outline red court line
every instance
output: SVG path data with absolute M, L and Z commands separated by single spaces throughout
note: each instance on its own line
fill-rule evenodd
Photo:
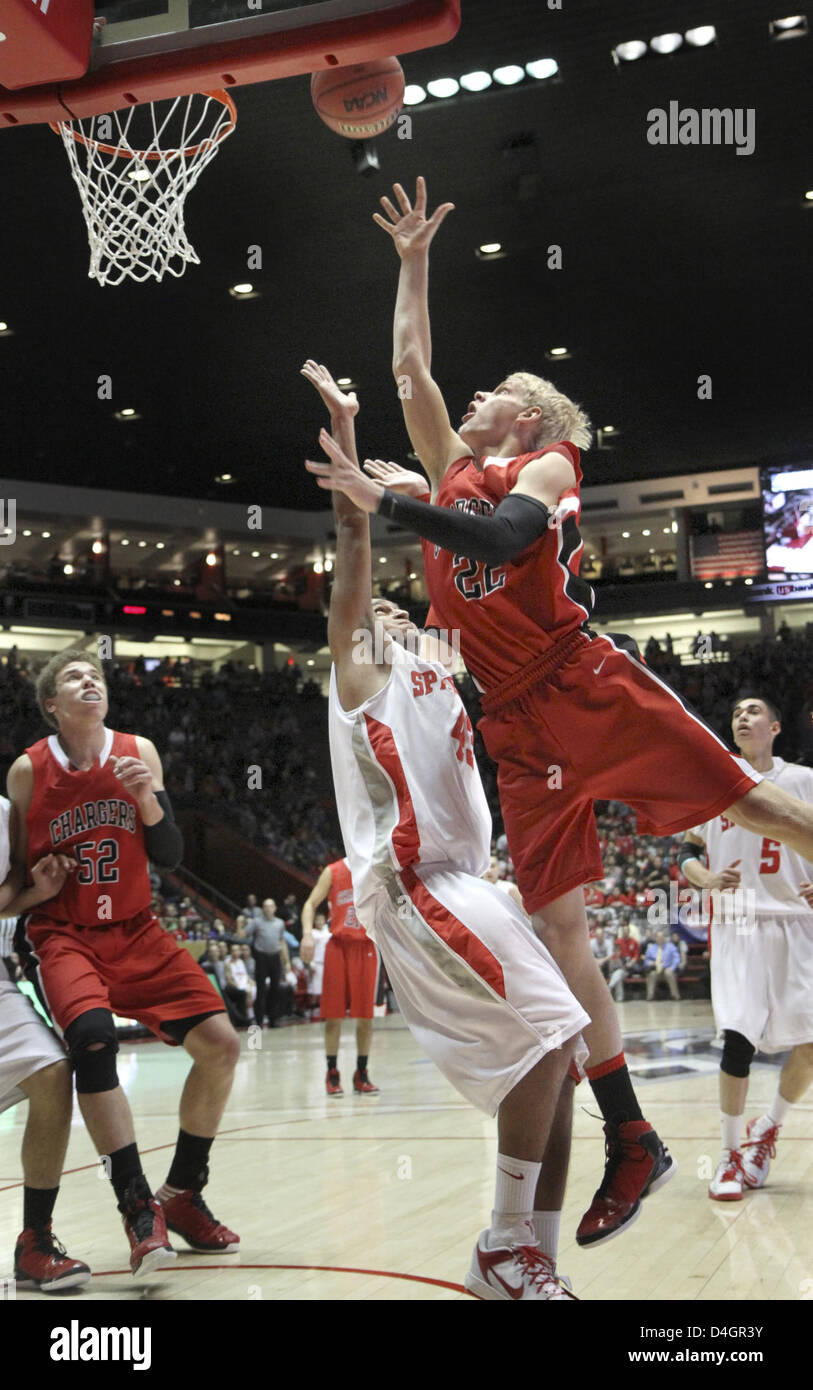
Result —
M 252 1264 L 234 1263 L 232 1264 L 176 1265 L 166 1267 L 160 1270 L 160 1274 L 176 1274 L 191 1270 L 213 1270 L 217 1269 L 242 1270 L 262 1269 L 271 1270 L 294 1270 L 324 1272 L 334 1272 L 376 1277 L 383 1277 L 421 1283 L 444 1288 L 469 1295 L 469 1291 L 462 1285 L 444 1280 L 389 1271 L 348 1267 L 293 1264 Z M 96 1278 L 130 1274 L 129 1268 L 95 1272 L 92 1277 Z

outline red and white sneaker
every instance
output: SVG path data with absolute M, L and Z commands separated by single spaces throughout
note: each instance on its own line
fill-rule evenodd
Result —
M 239 1236 L 217 1221 L 207 1206 L 200 1192 L 192 1190 L 185 1190 L 160 1202 L 168 1230 L 181 1236 L 192 1249 L 199 1253 L 232 1253 L 239 1250 L 240 1242 Z
M 487 1243 L 488 1231 L 483 1231 L 474 1249 L 471 1266 L 464 1280 L 466 1289 L 482 1300 L 536 1301 L 578 1301 L 570 1289 L 568 1282 L 556 1273 L 554 1260 L 545 1254 L 534 1244 L 489 1249 Z
M 332 1068 L 327 1070 L 326 1079 L 326 1094 L 329 1096 L 342 1096 L 344 1093 L 341 1084 L 340 1074 L 337 1068 Z
M 742 1200 L 743 1194 L 744 1177 L 742 1155 L 739 1150 L 724 1150 L 708 1189 L 708 1194 L 711 1199 L 719 1201 L 733 1201 Z
M 640 1213 L 641 1200 L 664 1185 L 672 1178 L 677 1170 L 677 1164 L 647 1121 L 629 1121 L 620 1125 L 604 1124 L 606 1158 L 604 1178 L 578 1228 L 576 1238 L 579 1246 L 596 1246 L 614 1237 L 634 1222 Z
M 769 1116 L 763 1116 L 748 1123 L 746 1132 L 747 1138 L 742 1147 L 742 1167 L 744 1182 L 748 1188 L 755 1189 L 763 1186 L 770 1170 L 770 1160 L 776 1157 L 776 1147 L 780 1126 L 772 1123 Z
M 367 1095 L 379 1094 L 379 1088 L 370 1081 L 368 1074 L 366 1070 L 362 1072 L 358 1070 L 354 1073 L 353 1080 L 353 1089 L 355 1093 Z
M 131 1180 L 120 1208 L 131 1247 L 130 1264 L 133 1275 L 146 1275 L 174 1261 L 178 1255 L 169 1242 L 164 1215 L 160 1204 L 151 1194 L 146 1179 L 141 1175 Z
M 68 1256 L 66 1250 L 54 1236 L 50 1221 L 45 1227 L 38 1229 L 30 1227 L 24 1229 L 16 1242 L 14 1256 L 14 1281 L 21 1287 L 35 1287 L 47 1294 L 81 1286 L 91 1279 L 91 1271 L 87 1265 Z

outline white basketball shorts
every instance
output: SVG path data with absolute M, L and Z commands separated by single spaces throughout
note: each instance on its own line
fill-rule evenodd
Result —
M 479 1108 L 492 1115 L 525 1074 L 550 1051 L 577 1037 L 574 1059 L 583 1063 L 588 1053 L 579 1032 L 591 1021 L 572 993 L 558 967 L 512 900 L 491 884 L 452 868 L 420 866 L 392 875 L 398 892 L 378 898 L 370 925 L 403 1016 L 415 1038 L 458 1091 Z
M 10 981 L 0 979 L 0 1112 L 27 1098 L 18 1084 L 37 1071 L 58 1061 L 66 1061 L 66 1054 L 55 1035 L 39 1016 L 30 1001 Z
M 754 923 L 711 924 L 711 968 L 712 1004 L 717 1028 L 738 1031 L 764 1053 L 779 1052 L 813 1040 L 813 913 L 794 916 L 757 916 Z

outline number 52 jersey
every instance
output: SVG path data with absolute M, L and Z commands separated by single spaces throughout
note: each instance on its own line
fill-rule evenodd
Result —
M 135 736 L 106 729 L 104 746 L 97 762 L 88 771 L 73 769 L 55 734 L 25 749 L 33 766 L 33 794 L 26 819 L 28 842 L 27 866 L 30 876 L 31 866 L 48 853 L 64 853 L 76 859 L 78 867 L 68 877 L 61 892 L 41 906 L 51 920 L 83 926 L 98 926 L 131 918 L 150 905 L 151 895 L 143 830 L 137 803 L 113 773 L 114 760 L 121 757 L 140 757 Z
M 337 806 L 353 883 L 357 915 L 370 934 L 374 935 L 374 907 L 392 873 L 408 867 L 445 864 L 478 877 L 488 868 L 492 827 L 491 815 L 474 758 L 472 728 L 453 679 L 440 664 L 425 662 L 391 641 L 386 654 L 392 658 L 389 678 L 382 690 L 355 710 L 345 711 L 339 701 L 334 668 L 330 677 L 330 744 Z

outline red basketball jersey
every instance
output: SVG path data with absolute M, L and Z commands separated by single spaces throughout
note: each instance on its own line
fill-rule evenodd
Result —
M 345 859 L 330 864 L 331 878 L 331 886 L 328 898 L 330 915 L 328 924 L 332 935 L 338 938 L 358 940 L 367 936 L 366 931 L 357 918 L 353 896 L 353 887 L 350 869 Z
M 45 903 L 42 910 L 55 920 L 83 926 L 97 926 L 130 918 L 149 906 L 151 895 L 143 830 L 137 803 L 114 775 L 112 759 L 126 756 L 140 757 L 135 736 L 107 730 L 100 760 L 88 771 L 73 770 L 55 734 L 26 749 L 33 765 L 33 794 L 26 820 L 28 836 L 28 868 L 51 851 L 65 853 L 76 859 L 79 867 L 70 874 L 60 894 Z
M 594 593 L 578 573 L 583 544 L 578 527 L 580 512 L 579 486 L 582 476 L 577 448 L 565 441 L 531 453 L 507 459 L 487 457 L 481 470 L 470 456 L 454 462 L 446 472 L 435 500 L 438 505 L 489 516 L 516 484 L 521 470 L 532 460 L 554 450 L 566 454 L 575 468 L 576 486 L 563 494 L 556 511 L 556 523 L 517 559 L 494 568 L 422 541 L 427 585 L 435 623 L 448 632 L 460 631 L 460 651 L 470 672 L 485 691 L 519 671 L 542 652 L 582 626 L 592 613 Z

